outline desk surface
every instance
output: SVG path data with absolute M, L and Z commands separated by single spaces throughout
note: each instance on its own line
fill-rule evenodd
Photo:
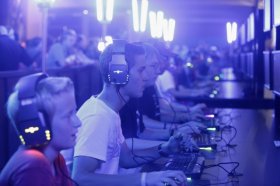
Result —
M 206 165 L 224 162 L 239 162 L 239 166 L 235 171 L 244 175 L 239 177 L 239 183 L 219 184 L 222 185 L 240 185 L 245 186 L 252 185 L 256 186 L 261 185 L 280 185 L 280 149 L 275 147 L 273 142 L 274 138 L 274 127 L 272 114 L 271 110 L 262 111 L 258 110 L 240 109 L 223 110 L 223 112 L 230 114 L 233 118 L 231 123 L 237 130 L 236 136 L 231 144 L 236 144 L 236 147 L 228 150 L 227 152 L 217 152 L 214 160 L 206 160 Z M 201 179 L 209 179 L 212 184 L 226 182 L 229 180 L 226 172 L 222 169 L 218 167 L 205 169 Z M 224 136 L 227 141 L 234 135 L 234 130 L 224 132 Z M 220 146 L 224 146 L 225 143 L 219 141 L 218 150 L 221 150 Z M 235 165 L 231 165 L 229 166 L 224 166 L 227 170 L 231 170 Z M 226 120 L 225 116 L 224 120 Z

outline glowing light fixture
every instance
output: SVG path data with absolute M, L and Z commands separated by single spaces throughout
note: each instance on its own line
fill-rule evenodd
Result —
M 230 44 L 237 39 L 237 23 L 235 22 L 232 23 L 228 22 L 226 23 L 227 37 L 227 42 Z
M 106 0 L 106 9 L 104 12 L 105 7 L 104 6 L 104 0 L 96 0 L 96 4 L 97 20 L 100 22 L 111 22 L 113 18 L 114 1 L 115 0 Z M 106 15 L 103 14 L 106 13 Z
M 98 51 L 102 52 L 107 46 L 113 43 L 113 40 L 111 36 L 105 36 L 104 39 L 104 41 L 102 40 L 98 42 L 98 47 L 97 45 Z
M 83 10 L 83 14 L 86 15 L 88 15 L 89 11 L 88 13 L 88 10 L 84 9 L 86 10 Z
M 159 11 L 156 13 L 152 11 L 149 12 L 150 25 L 151 33 L 151 37 L 156 38 L 161 38 L 163 34 L 163 27 L 164 17 L 164 13 L 161 11 Z
M 101 22 L 103 21 L 103 0 L 96 0 L 96 5 L 97 19 L 100 23 Z
M 227 41 L 229 44 L 232 43 L 232 40 L 231 35 L 232 37 L 231 32 L 231 23 L 229 22 L 228 21 L 226 25 L 227 35 Z
M 50 7 L 55 1 L 56 0 L 35 0 L 35 2 L 38 6 L 46 8 L 46 7 Z
M 238 23 L 234 22 L 232 24 L 232 41 L 236 41 L 237 37 L 237 24 Z
M 170 20 L 164 19 L 163 22 L 163 37 L 165 41 L 173 41 L 175 28 L 175 20 L 173 19 L 168 19 Z
M 141 5 L 141 10 L 140 21 L 139 20 L 139 12 L 138 1 L 136 0 L 132 0 L 132 4 L 133 22 L 133 27 L 135 32 L 140 32 L 138 31 L 144 32 L 146 30 L 146 26 L 148 10 L 148 0 L 142 0 Z M 139 22 L 140 22 L 140 26 L 139 26 Z M 140 30 L 139 28 L 140 27 Z
M 114 0 L 107 0 L 106 16 L 106 20 L 107 22 L 111 22 L 113 17 L 113 12 L 114 4 Z
M 156 37 L 156 26 L 155 28 L 156 22 L 156 13 L 152 11 L 149 12 L 150 25 L 150 29 L 151 37 L 154 38 Z

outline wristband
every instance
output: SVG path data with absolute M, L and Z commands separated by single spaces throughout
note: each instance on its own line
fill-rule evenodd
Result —
M 144 171 L 141 175 L 141 186 L 146 186 L 146 177 L 147 173 L 145 172 Z
M 162 145 L 161 143 L 158 147 L 158 152 L 161 156 L 166 157 L 170 156 L 169 155 L 168 153 L 162 151 Z

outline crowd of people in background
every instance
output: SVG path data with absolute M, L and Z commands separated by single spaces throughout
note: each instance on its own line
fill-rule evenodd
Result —
M 84 35 L 76 33 L 73 29 L 63 28 L 60 34 L 52 40 L 48 39 L 47 56 L 46 65 L 48 69 L 55 68 L 59 68 L 83 65 L 92 64 L 96 64 L 99 58 L 100 52 L 98 49 L 99 38 L 90 38 Z M 186 73 L 191 78 L 195 77 L 200 79 L 207 78 L 207 74 L 213 74 L 218 72 L 217 68 L 223 65 L 223 59 L 226 53 L 220 50 L 215 46 L 209 46 L 203 43 L 195 47 L 190 48 L 185 45 L 175 45 L 169 47 L 172 52 L 170 63 L 170 71 L 179 77 L 183 77 Z M 16 32 L 11 28 L 0 26 L 0 71 L 31 69 L 41 68 L 42 62 L 42 38 L 36 37 L 23 41 L 19 41 Z M 192 82 L 190 78 L 188 82 L 181 82 L 180 78 L 176 80 L 179 85 L 186 87 L 192 87 Z
M 46 56 L 46 65 L 48 69 L 57 68 L 85 65 L 91 64 L 95 64 L 98 60 L 100 53 L 97 48 L 98 41 L 99 40 L 95 38 L 89 39 L 85 36 L 81 34 L 77 34 L 74 30 L 70 29 L 64 28 L 61 34 L 57 38 L 52 41 L 49 41 L 49 45 Z M 14 31 L 4 26 L 0 26 L 0 71 L 24 70 L 25 69 L 40 69 L 42 65 L 42 46 L 43 48 L 42 38 L 36 37 L 29 39 L 23 42 L 19 41 Z

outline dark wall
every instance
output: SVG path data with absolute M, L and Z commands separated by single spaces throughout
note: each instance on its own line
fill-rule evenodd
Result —
M 8 0 L 0 0 L 0 25 L 5 25 L 7 24 L 8 14 Z

